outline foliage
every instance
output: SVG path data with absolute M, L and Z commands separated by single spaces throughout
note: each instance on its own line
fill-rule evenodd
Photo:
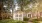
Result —
M 30 3 L 30 1 L 26 0 L 17 0 L 18 3 L 21 8 L 21 11 L 23 11 L 23 9 L 26 5 Z
M 38 23 L 38 21 L 33 21 L 33 23 Z
M 38 19 L 33 19 L 33 23 L 38 23 Z
M 29 23 L 25 21 L 24 21 L 21 23 Z
M 26 23 L 28 22 L 19 21 L 11 19 L 6 19 L 4 20 L 0 20 L 0 23 Z
M 32 3 L 34 5 L 36 5 L 34 4 L 38 1 L 34 0 L 17 0 L 17 2 L 21 8 L 21 11 L 30 12 L 31 10 L 31 8 L 30 10 L 28 5 Z M 27 10 L 22 10 L 25 8 Z M 32 9 L 34 12 L 36 12 L 34 11 L 36 10 Z M 33 7 L 34 7 L 34 6 L 33 6 Z
M 17 1 L 20 6 L 25 6 L 31 2 L 28 0 L 19 0 Z
M 25 18 L 24 16 L 23 21 L 28 21 L 30 19 L 26 17 Z

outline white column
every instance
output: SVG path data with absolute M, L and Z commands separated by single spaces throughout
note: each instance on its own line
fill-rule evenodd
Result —
M 28 12 L 27 14 L 27 19 L 28 17 Z
M 22 13 L 22 22 L 23 20 L 23 11 Z
M 15 13 L 13 13 L 13 18 L 15 21 Z
M 31 17 L 32 19 L 32 15 L 31 13 Z

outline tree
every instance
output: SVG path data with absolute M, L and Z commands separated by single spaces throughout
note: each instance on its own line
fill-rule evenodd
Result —
M 4 13 L 2 12 L 6 13 L 4 15 L 3 17 L 3 14 L 2 16 L 1 14 L 2 18 L 2 20 L 5 15 L 6 16 L 11 16 L 11 13 L 10 8 L 12 11 L 13 0 L 2 0 L 3 5 L 2 10 L 1 8 L 2 14 Z
M 33 4 L 34 6 L 36 1 L 37 2 L 36 0 L 17 0 L 17 2 L 21 8 L 21 11 L 26 11 L 27 12 L 31 11 L 33 7 L 33 5 L 32 8 L 29 8 L 28 4 L 29 6 L 32 2 L 32 6 Z M 27 10 L 22 10 L 25 8 Z
M 21 11 L 23 11 L 23 7 L 24 7 L 31 2 L 28 0 L 19 0 L 17 1 L 20 7 L 21 7 Z

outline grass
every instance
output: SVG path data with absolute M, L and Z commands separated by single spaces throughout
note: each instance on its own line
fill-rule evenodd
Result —
M 11 19 L 6 19 L 4 20 L 0 20 L 0 23 L 11 23 L 12 22 L 13 23 L 15 21 Z
M 4 20 L 0 20 L 0 23 L 28 23 L 25 21 L 21 21 L 10 19 L 6 19 Z M 34 22 L 32 23 L 38 23 L 38 20 L 36 19 L 31 20 Z
M 26 23 L 28 22 L 19 21 L 11 19 L 6 19 L 4 20 L 0 20 L 0 23 Z

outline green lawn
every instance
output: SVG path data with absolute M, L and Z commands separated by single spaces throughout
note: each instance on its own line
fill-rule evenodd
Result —
M 6 19 L 4 20 L 0 20 L 0 23 L 27 23 L 27 21 L 21 21 L 10 19 Z M 35 19 L 34 21 L 33 19 L 33 23 L 37 23 L 39 22 Z
M 6 19 L 4 20 L 0 20 L 0 23 L 26 23 L 28 22 L 19 21 L 10 19 Z

